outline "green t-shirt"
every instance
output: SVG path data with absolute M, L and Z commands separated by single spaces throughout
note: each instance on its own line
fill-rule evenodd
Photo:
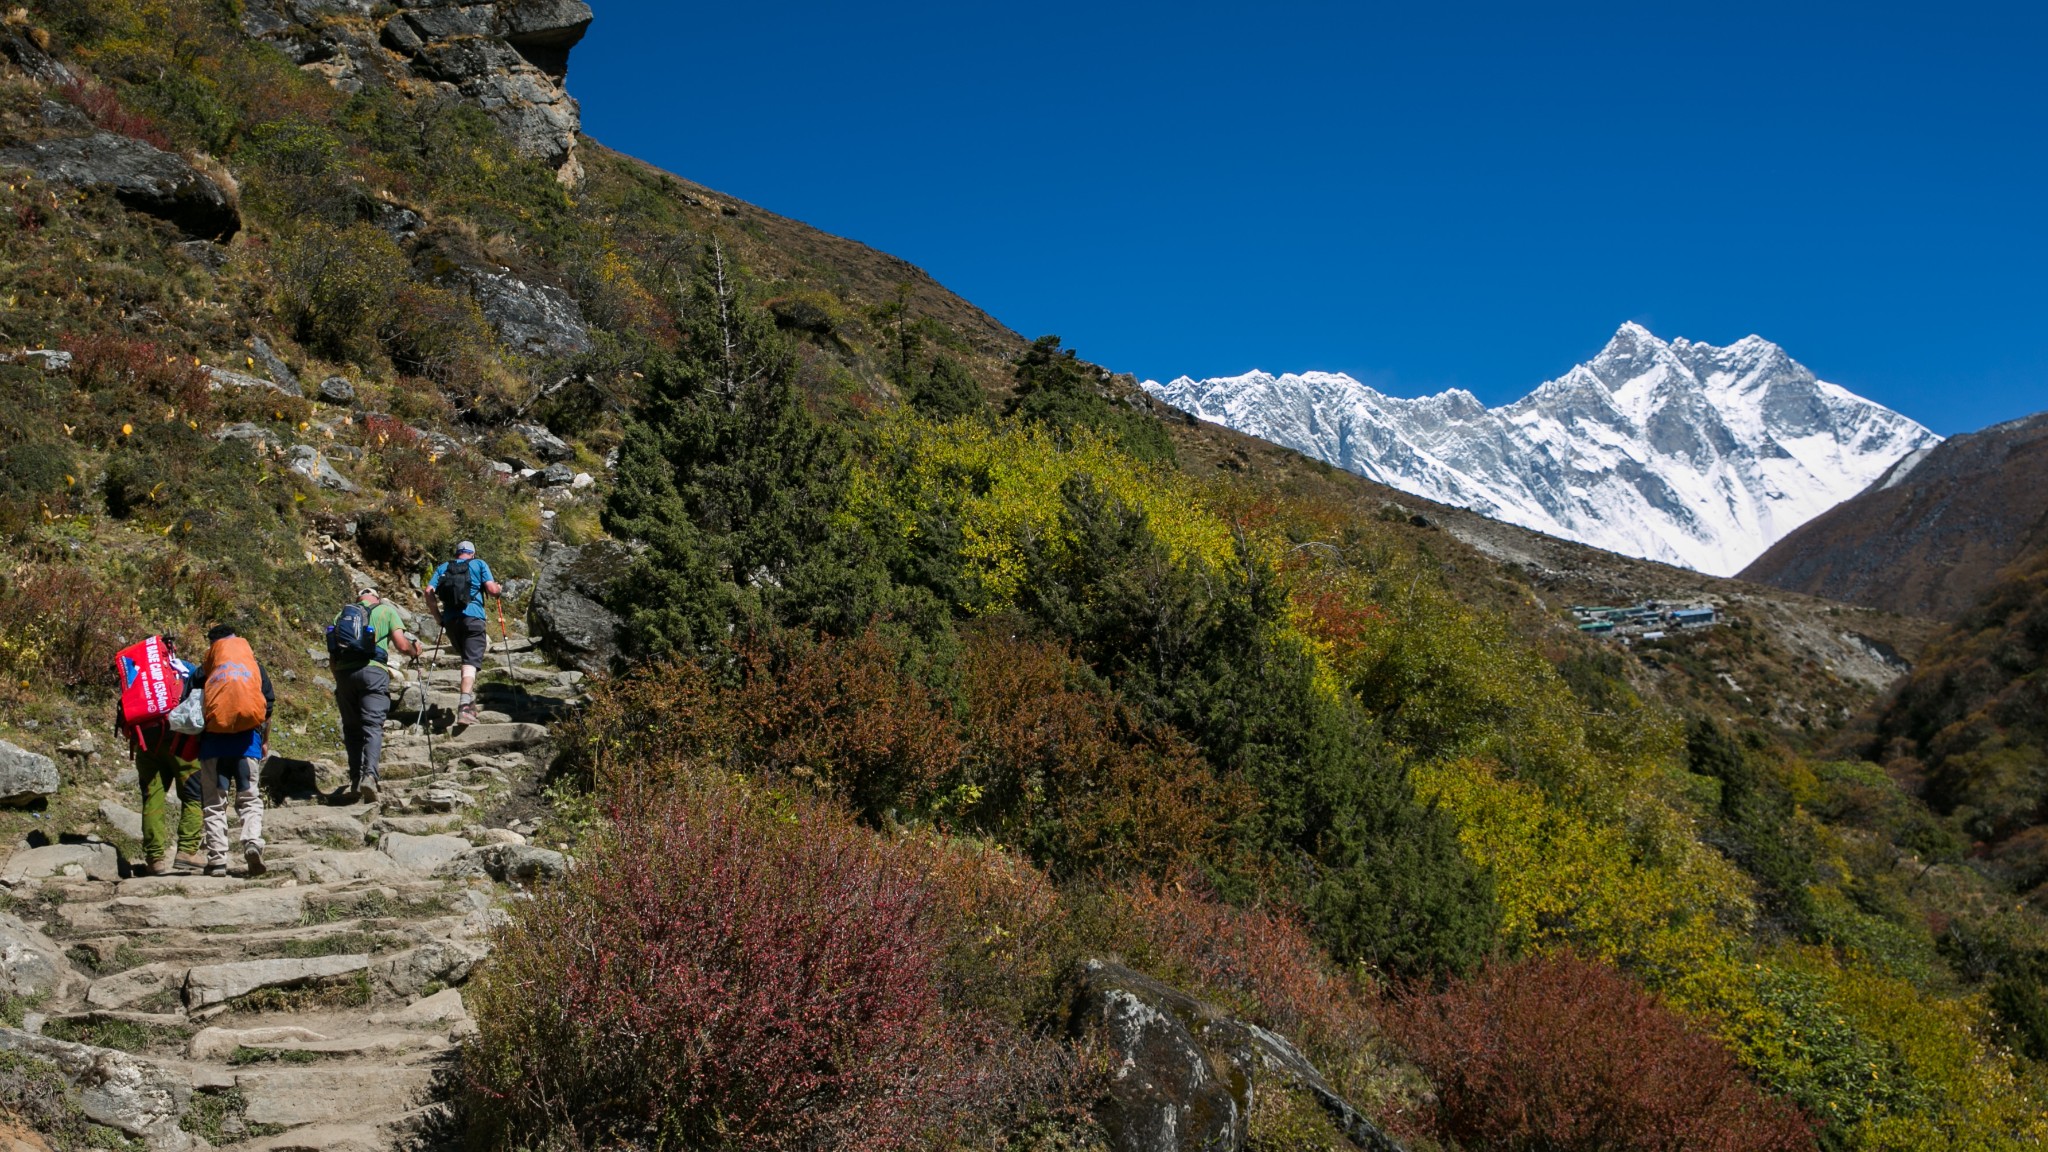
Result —
M 403 628 L 403 622 L 397 611 L 387 603 L 382 601 L 368 610 L 369 626 L 373 629 L 376 644 L 388 653 L 395 651 L 393 639 Z M 389 671 L 388 667 L 384 661 L 371 660 L 362 665 L 349 665 L 341 670 L 351 670 L 363 666 L 374 666 Z M 336 618 L 338 622 L 340 612 Z

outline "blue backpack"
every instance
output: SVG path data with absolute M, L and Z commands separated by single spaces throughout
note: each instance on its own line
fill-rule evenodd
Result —
M 388 660 L 387 651 L 376 643 L 375 630 L 370 623 L 368 610 L 358 603 L 351 603 L 342 609 L 335 623 L 327 628 L 327 648 L 331 665 L 360 665 Z

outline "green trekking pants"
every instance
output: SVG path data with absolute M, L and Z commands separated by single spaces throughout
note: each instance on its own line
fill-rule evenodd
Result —
M 143 851 L 146 862 L 154 862 L 170 854 L 172 848 L 168 812 L 170 803 L 183 801 L 176 828 L 176 850 L 195 854 L 200 849 L 202 833 L 202 809 L 197 800 L 179 797 L 179 785 L 196 773 L 196 766 L 180 761 L 166 750 L 137 751 L 135 759 L 142 802 Z

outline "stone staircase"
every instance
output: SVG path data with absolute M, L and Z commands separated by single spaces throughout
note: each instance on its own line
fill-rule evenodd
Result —
M 459 1046 L 472 1028 L 460 988 L 487 953 L 506 904 L 571 866 L 562 853 L 525 842 L 535 825 L 511 814 L 547 762 L 550 725 L 579 703 L 582 674 L 555 669 L 517 634 L 494 647 L 477 689 L 484 722 L 453 731 L 457 673 L 445 667 L 421 677 L 411 670 L 387 728 L 382 794 L 377 804 L 338 804 L 343 757 L 303 762 L 275 757 L 265 766 L 267 874 L 250 879 L 235 854 L 229 877 L 148 876 L 135 860 L 108 868 L 109 848 L 41 878 L 20 851 L 8 869 L 14 914 L 0 917 L 0 958 L 14 987 L 41 997 L 18 1028 L 0 1028 L 0 1049 L 49 1060 L 65 1070 L 88 1117 L 157 1150 L 215 1147 L 254 1150 L 427 1148 L 451 1141 L 449 1106 Z

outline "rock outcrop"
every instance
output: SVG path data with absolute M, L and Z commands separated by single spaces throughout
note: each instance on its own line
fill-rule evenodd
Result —
M 583 0 L 500 0 L 480 3 L 461 0 L 399 0 L 396 6 L 364 0 L 247 0 L 243 9 L 243 30 L 278 46 L 302 68 L 322 75 L 342 90 L 355 91 L 367 83 L 417 81 L 476 103 L 498 123 L 521 153 L 551 165 L 565 183 L 576 183 L 582 172 L 575 151 L 581 111 L 564 86 L 570 51 L 582 38 L 594 15 Z
M 226 191 L 215 181 L 178 156 L 131 137 L 103 131 L 81 136 L 56 138 L 0 149 L 0 169 L 26 169 L 42 180 L 110 194 L 129 208 L 168 220 L 189 235 L 210 241 L 231 238 L 240 228 L 239 213 Z
M 513 277 L 508 272 L 473 269 L 459 274 L 483 315 L 507 346 L 529 355 L 560 356 L 590 351 L 593 344 L 577 301 L 568 293 L 552 286 L 532 284 Z
M 1284 1037 L 1237 1019 L 1162 982 L 1117 964 L 1091 959 L 1079 971 L 1070 1012 L 1070 1031 L 1096 1036 L 1116 1059 L 1116 1069 L 1098 1113 L 1117 1152 L 1238 1152 L 1246 1146 L 1254 1093 L 1281 1085 L 1306 1092 L 1317 1101 L 1348 1140 L 1368 1152 L 1400 1152 L 1401 1146 L 1336 1093 L 1312 1063 Z
M 632 552 L 622 544 L 606 540 L 579 548 L 552 546 L 544 553 L 529 609 L 529 628 L 544 650 L 559 661 L 587 674 L 608 673 L 619 652 L 619 617 L 603 605 L 609 591 L 633 560 Z

